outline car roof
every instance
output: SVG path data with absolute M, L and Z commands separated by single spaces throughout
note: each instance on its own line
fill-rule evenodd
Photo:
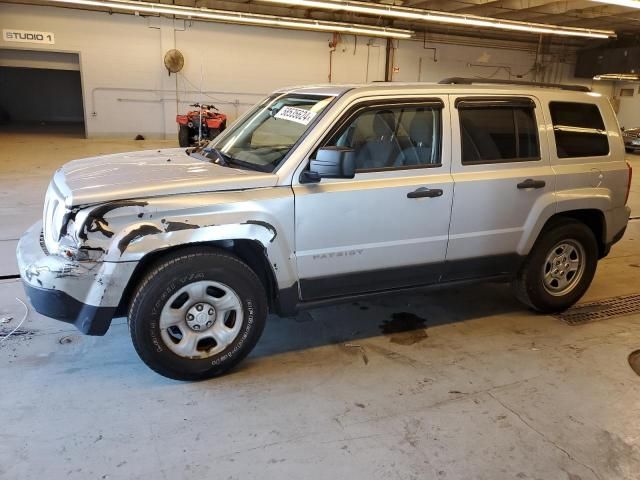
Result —
M 276 93 L 289 93 L 328 96 L 338 96 L 346 92 L 365 92 L 369 93 L 391 91 L 401 91 L 405 90 L 415 92 L 447 92 L 454 93 L 458 91 L 468 92 L 472 91 L 494 93 L 498 90 L 503 92 L 528 93 L 535 91 L 541 91 L 563 93 L 570 92 L 557 87 L 539 86 L 535 85 L 485 84 L 443 84 L 431 82 L 374 82 L 361 84 L 319 84 L 287 87 L 277 90 Z

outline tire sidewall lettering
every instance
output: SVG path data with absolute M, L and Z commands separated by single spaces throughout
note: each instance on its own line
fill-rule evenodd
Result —
M 231 349 L 226 351 L 220 356 L 209 361 L 212 366 L 216 366 L 233 358 L 236 354 L 242 350 L 244 344 L 251 334 L 253 330 L 255 309 L 254 308 L 254 301 L 250 298 L 244 298 L 244 316 L 243 325 L 241 333 L 232 345 Z

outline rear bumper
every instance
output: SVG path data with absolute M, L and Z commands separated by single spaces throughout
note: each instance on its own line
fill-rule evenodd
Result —
M 43 247 L 40 241 L 41 231 L 41 221 L 31 227 L 20 239 L 17 249 L 17 260 L 25 291 L 33 307 L 38 313 L 54 319 L 73 324 L 82 332 L 89 335 L 104 335 L 108 329 L 119 304 L 125 287 L 138 262 L 106 262 L 78 261 L 49 254 Z
M 624 207 L 613 210 L 609 217 L 610 224 L 608 226 L 612 233 L 607 240 L 604 247 L 603 257 L 608 255 L 613 245 L 622 239 L 626 231 L 631 210 L 629 206 L 624 206 Z

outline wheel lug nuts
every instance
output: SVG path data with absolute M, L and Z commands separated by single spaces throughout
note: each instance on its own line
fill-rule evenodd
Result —
M 193 325 L 193 329 L 195 330 L 199 330 L 200 328 L 200 326 L 196 324 L 197 325 Z
M 196 306 L 196 310 L 201 311 L 203 310 L 203 306 L 199 304 L 199 305 Z
M 194 318 L 195 317 L 191 314 L 188 314 L 187 316 L 187 320 L 193 320 Z
M 213 309 L 209 309 L 208 312 L 209 315 L 213 315 L 214 311 L 213 313 Z

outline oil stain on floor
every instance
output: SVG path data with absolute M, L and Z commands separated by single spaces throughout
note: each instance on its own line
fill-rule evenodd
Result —
M 390 342 L 402 345 L 412 345 L 429 337 L 426 331 L 426 319 L 420 317 L 412 313 L 406 312 L 393 313 L 391 320 L 385 320 L 380 326 L 382 333 L 390 337 Z

